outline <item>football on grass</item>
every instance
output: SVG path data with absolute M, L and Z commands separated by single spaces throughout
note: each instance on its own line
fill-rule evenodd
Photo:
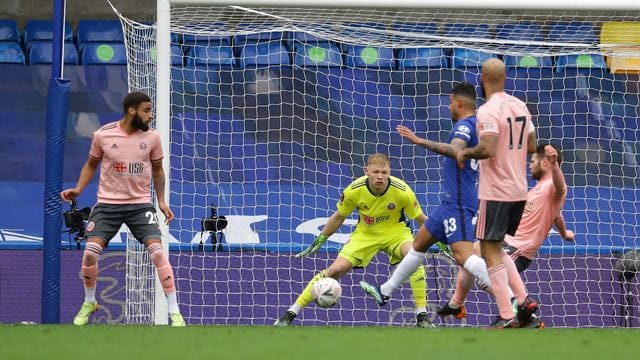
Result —
M 334 279 L 329 277 L 325 277 L 315 282 L 312 288 L 312 294 L 315 301 L 317 305 L 323 308 L 327 308 L 333 306 L 338 302 L 340 297 L 342 293 L 342 289 L 338 281 Z

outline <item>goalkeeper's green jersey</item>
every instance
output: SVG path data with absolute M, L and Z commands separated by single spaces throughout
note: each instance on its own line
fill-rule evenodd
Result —
M 364 234 L 380 234 L 392 231 L 408 231 L 407 219 L 415 219 L 423 213 L 420 205 L 412 189 L 403 181 L 390 175 L 388 187 L 381 195 L 374 195 L 369 187 L 367 176 L 362 176 L 350 184 L 343 192 L 337 204 L 337 211 L 345 217 L 350 215 L 357 208 L 359 220 L 355 231 Z

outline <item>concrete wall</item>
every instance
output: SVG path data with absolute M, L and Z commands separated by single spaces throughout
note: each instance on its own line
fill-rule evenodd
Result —
M 24 23 L 29 19 L 51 19 L 53 11 L 53 0 L 2 0 L 0 3 L 0 18 L 12 18 L 18 20 L 20 29 L 24 30 Z M 116 17 L 106 0 L 66 0 L 66 18 L 74 27 L 79 19 L 87 18 L 96 19 L 112 19 Z M 134 1 L 126 0 L 111 0 L 114 5 L 121 13 L 130 18 L 140 21 L 155 21 L 156 0 L 138 0 Z

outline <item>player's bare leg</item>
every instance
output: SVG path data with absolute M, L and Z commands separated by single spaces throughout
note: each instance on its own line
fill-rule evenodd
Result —
M 73 321 L 74 325 L 82 326 L 87 324 L 90 316 L 98 310 L 99 306 L 96 299 L 96 287 L 98 272 L 99 272 L 98 263 L 104 244 L 100 238 L 88 238 L 83 254 L 82 265 L 82 274 L 84 286 L 85 296 L 82 306 L 76 315 Z

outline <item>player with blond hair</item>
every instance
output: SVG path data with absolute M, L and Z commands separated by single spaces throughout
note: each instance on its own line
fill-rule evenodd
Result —
M 310 246 L 295 256 L 302 257 L 311 255 L 318 251 L 326 240 L 337 231 L 349 215 L 357 208 L 358 222 L 356 228 L 331 265 L 313 277 L 291 307 L 273 324 L 280 327 L 289 326 L 303 308 L 310 304 L 313 300 L 311 291 L 314 283 L 324 277 L 339 279 L 354 267 L 366 267 L 374 256 L 379 252 L 385 252 L 389 257 L 391 264 L 397 264 L 410 250 L 413 239 L 413 235 L 406 221 L 413 218 L 421 227 L 427 219 L 413 191 L 404 181 L 391 175 L 390 161 L 386 154 L 376 153 L 369 156 L 364 170 L 365 175 L 357 179 L 345 188 L 337 204 L 337 210 L 330 217 L 317 238 Z M 409 276 L 416 307 L 416 326 L 421 327 L 433 327 L 426 311 L 426 285 L 424 267 L 421 266 Z
M 476 277 L 488 288 L 490 284 L 484 260 L 474 252 L 474 222 L 478 206 L 477 185 L 478 169 L 476 160 L 468 160 L 463 169 L 458 168 L 455 155 L 464 148 L 476 146 L 478 139 L 476 133 L 476 96 L 475 87 L 469 83 L 459 83 L 452 89 L 449 106 L 453 123 L 448 143 L 441 143 L 419 138 L 408 127 L 398 126 L 397 130 L 403 137 L 414 143 L 444 156 L 443 167 L 443 183 L 444 191 L 441 204 L 431 213 L 425 225 L 421 226 L 410 250 L 387 281 L 379 286 L 361 280 L 360 287 L 381 306 L 385 305 L 394 290 L 400 287 L 403 281 L 424 262 L 425 254 L 432 245 L 438 242 L 450 245 L 455 260 L 460 266 L 460 271 L 468 271 Z

